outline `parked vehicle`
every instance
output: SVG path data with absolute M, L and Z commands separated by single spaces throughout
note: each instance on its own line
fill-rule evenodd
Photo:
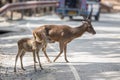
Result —
M 98 22 L 100 15 L 100 0 L 59 0 L 59 4 L 56 10 L 56 12 L 62 20 L 64 17 L 70 17 L 68 18 L 73 19 L 74 16 L 83 16 L 84 19 L 86 19 L 89 15 L 92 9 L 92 16 L 94 16 L 95 20 L 97 20 Z

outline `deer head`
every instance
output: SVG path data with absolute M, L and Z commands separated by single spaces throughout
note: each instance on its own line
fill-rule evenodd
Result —
M 86 28 L 86 30 L 88 33 L 95 34 L 96 34 L 96 32 L 93 27 L 91 23 L 91 20 L 87 20 L 83 22 L 83 26 L 87 27 Z
M 90 14 L 89 14 L 84 23 L 86 25 L 87 29 L 86 31 L 89 33 L 94 34 L 96 34 L 96 32 L 93 27 L 91 23 L 91 19 L 93 11 L 93 8 L 91 8 Z

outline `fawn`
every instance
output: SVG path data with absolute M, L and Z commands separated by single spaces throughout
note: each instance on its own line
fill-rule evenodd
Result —
M 33 54 L 34 66 L 35 72 L 36 70 L 36 54 L 37 56 L 40 68 L 43 69 L 41 64 L 40 61 L 39 54 L 39 50 L 45 46 L 47 41 L 46 39 L 48 39 L 44 36 L 46 35 L 41 35 L 43 36 L 41 41 L 39 41 L 29 38 L 23 38 L 21 39 L 17 42 L 18 46 L 18 53 L 17 53 L 15 61 L 14 72 L 16 72 L 16 66 L 18 58 L 19 57 L 20 57 L 21 67 L 24 71 L 25 70 L 23 66 L 22 59 L 26 52 L 32 52 Z

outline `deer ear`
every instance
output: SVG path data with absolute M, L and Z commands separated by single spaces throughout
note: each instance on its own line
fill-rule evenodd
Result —
M 83 24 L 87 22 L 86 21 L 82 21 Z
M 84 27 L 88 27 L 88 23 L 86 22 L 84 22 L 83 25 Z
M 89 23 L 91 23 L 91 20 L 89 19 L 86 21 Z

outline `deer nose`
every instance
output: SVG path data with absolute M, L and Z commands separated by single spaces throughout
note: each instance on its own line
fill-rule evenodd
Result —
M 93 34 L 94 35 L 97 33 L 94 31 Z

